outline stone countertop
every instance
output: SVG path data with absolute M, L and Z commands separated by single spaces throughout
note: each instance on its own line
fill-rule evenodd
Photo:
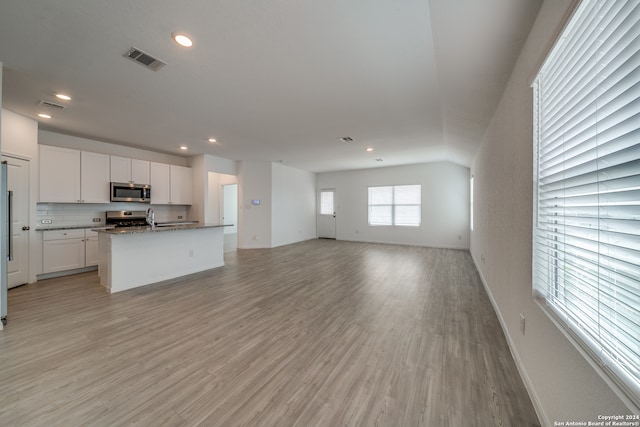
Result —
M 78 225 L 44 226 L 39 226 L 35 228 L 35 231 L 62 230 L 83 229 L 94 229 L 114 228 L 111 226 L 107 226 L 103 224 L 97 223 L 92 225 Z
M 97 228 L 92 230 L 99 233 L 103 233 L 112 235 L 135 234 L 157 232 L 162 232 L 197 229 L 226 227 L 231 225 L 213 224 L 201 224 L 197 223 L 195 224 L 185 224 L 162 226 L 157 226 L 153 230 L 151 226 L 139 227 L 131 227 L 109 228 Z

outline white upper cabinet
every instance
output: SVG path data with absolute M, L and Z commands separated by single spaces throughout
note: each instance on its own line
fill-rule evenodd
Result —
M 40 187 L 39 202 L 48 203 L 110 203 L 110 182 L 131 182 L 151 185 L 151 204 L 169 204 L 192 205 L 192 168 L 159 163 L 51 146 L 40 145 Z
M 131 181 L 137 184 L 150 184 L 150 162 L 136 159 L 131 159 Z
M 127 182 L 131 181 L 131 159 L 129 158 L 114 156 L 110 156 L 111 162 L 110 166 L 111 180 L 113 182 L 127 183 Z
M 170 165 L 170 204 L 188 205 L 192 205 L 192 172 L 191 168 L 173 165 Z
M 151 201 L 151 204 L 167 204 L 171 201 L 169 195 L 170 189 L 170 168 L 168 164 L 166 164 L 151 162 L 150 167 Z
M 191 168 L 173 165 L 151 162 L 150 168 L 151 182 L 151 204 L 167 204 L 192 205 L 192 172 Z
M 40 202 L 69 203 L 79 203 L 81 200 L 80 189 L 80 164 L 81 160 L 80 151 L 71 149 L 41 145 L 39 146 L 40 160 Z
M 40 155 L 40 202 L 67 203 L 109 203 L 110 161 L 110 156 L 106 155 L 50 146 L 39 145 Z
M 81 189 L 81 203 L 110 203 L 110 156 L 108 155 L 81 151 L 81 175 L 80 179 Z
M 136 184 L 150 184 L 150 162 L 146 161 L 115 156 L 111 156 L 111 182 L 121 182 L 123 183 L 132 182 Z

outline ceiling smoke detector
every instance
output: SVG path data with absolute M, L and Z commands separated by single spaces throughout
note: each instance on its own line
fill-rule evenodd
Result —
M 339 139 L 340 142 L 347 143 L 354 142 L 354 139 L 351 137 L 346 136 L 348 137 L 343 137 Z
M 51 111 L 60 111 L 67 107 L 63 105 L 59 104 L 49 101 L 42 100 L 38 103 L 38 107 Z
M 124 55 L 125 57 L 145 67 L 154 71 L 157 71 L 161 68 L 168 64 L 160 59 L 155 58 L 139 49 L 132 46 Z

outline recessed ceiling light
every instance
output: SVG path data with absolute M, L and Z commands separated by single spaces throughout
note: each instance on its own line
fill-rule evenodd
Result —
M 374 148 L 372 147 L 368 147 L 365 149 L 367 152 L 371 152 L 374 151 Z
M 47 114 L 41 113 L 40 113 L 39 112 L 38 117 L 46 119 L 50 119 L 53 117 Z
M 214 138 L 209 138 L 208 141 L 212 143 L 214 143 L 218 141 Z
M 187 146 L 183 145 L 182 144 L 179 148 L 182 150 L 187 150 L 188 148 Z
M 62 100 L 69 101 L 71 100 L 71 97 L 65 94 L 60 93 L 56 93 L 55 96 L 60 99 Z
M 184 34 L 180 33 L 173 33 L 172 36 L 175 42 L 184 47 L 192 47 L 193 43 L 190 37 Z

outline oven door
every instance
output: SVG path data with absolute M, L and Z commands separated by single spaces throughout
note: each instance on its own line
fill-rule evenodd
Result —
M 120 183 L 112 182 L 111 185 L 110 200 L 113 202 L 127 202 L 150 203 L 151 194 L 150 193 L 150 185 L 145 185 L 125 183 Z

